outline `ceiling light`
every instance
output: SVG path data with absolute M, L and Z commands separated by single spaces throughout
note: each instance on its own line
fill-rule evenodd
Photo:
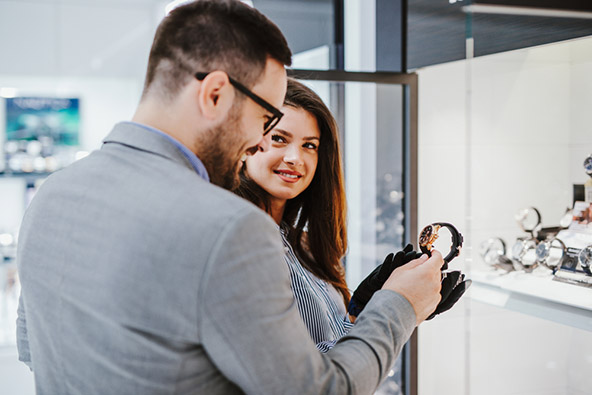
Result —
M 0 97 L 9 98 L 13 98 L 17 96 L 17 90 L 16 88 L 6 87 L 1 87 L 0 90 Z

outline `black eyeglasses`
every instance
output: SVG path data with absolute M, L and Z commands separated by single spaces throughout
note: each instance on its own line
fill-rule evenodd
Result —
M 254 93 L 242 84 L 232 78 L 228 76 L 229 81 L 236 89 L 250 98 L 256 103 L 272 114 L 272 116 L 265 122 L 264 127 L 264 131 L 263 136 L 266 136 L 278 123 L 284 114 L 278 109 L 259 96 Z M 194 76 L 201 82 L 209 73 L 198 72 Z

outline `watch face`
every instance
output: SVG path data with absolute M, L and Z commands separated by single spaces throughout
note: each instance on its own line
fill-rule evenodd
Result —
M 432 225 L 427 225 L 422 231 L 419 238 L 419 244 L 425 246 L 426 246 L 432 241 L 432 237 L 434 233 L 434 230 Z
M 585 170 L 588 175 L 592 175 L 592 155 L 591 155 L 587 157 L 584 162 L 584 166 Z
M 536 244 L 528 242 L 525 245 L 524 252 L 521 261 L 522 265 L 529 268 L 535 266 L 537 263 L 536 248 Z
M 550 268 L 557 268 L 561 264 L 565 254 L 565 246 L 555 240 L 550 246 L 547 259 L 546 260 L 546 265 Z
M 480 248 L 480 254 L 486 264 L 492 265 L 496 263 L 499 259 L 499 257 L 505 255 L 505 249 L 504 244 L 502 240 L 498 238 L 491 238 L 481 243 Z
M 535 230 L 540 223 L 541 220 L 540 215 L 536 209 L 531 207 L 520 210 L 515 216 L 515 218 L 520 226 L 524 231 L 529 232 Z
M 580 265 L 583 267 L 589 268 L 592 267 L 592 245 L 590 245 L 580 251 L 578 258 Z
M 542 242 L 537 246 L 536 251 L 536 257 L 538 261 L 543 261 L 548 257 L 550 250 L 550 244 L 546 242 Z
M 521 209 L 515 216 L 516 221 L 520 223 L 521 223 L 524 221 L 528 214 L 528 209 Z

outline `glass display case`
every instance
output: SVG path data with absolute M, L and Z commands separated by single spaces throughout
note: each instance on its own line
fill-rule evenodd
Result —
M 472 36 L 474 17 L 469 11 L 466 15 L 467 59 L 419 69 L 419 128 L 418 223 L 446 221 L 456 223 L 466 238 L 461 256 L 451 266 L 462 269 L 474 281 L 468 295 L 446 315 L 421 326 L 419 332 L 419 390 L 421 394 L 584 394 L 592 388 L 592 377 L 587 373 L 592 365 L 592 289 L 585 281 L 592 278 L 577 267 L 565 276 L 578 275 L 583 281 L 559 281 L 570 247 L 584 248 L 592 239 L 586 224 L 578 230 L 565 221 L 566 209 L 572 209 L 583 196 L 577 190 L 590 179 L 583 165 L 592 152 L 592 36 L 478 57 L 473 56 L 478 40 Z M 565 251 L 560 242 L 554 241 L 555 237 L 564 239 Z M 572 220 L 578 215 L 567 213 Z

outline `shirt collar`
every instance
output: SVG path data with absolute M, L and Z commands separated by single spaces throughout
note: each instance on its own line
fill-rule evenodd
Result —
M 192 166 L 198 175 L 204 179 L 209 182 L 210 180 L 209 175 L 202 161 L 190 150 L 187 147 L 171 136 L 153 127 L 143 124 L 136 122 L 130 121 L 124 123 L 129 123 L 143 128 L 144 129 L 162 136 L 168 140 L 185 156 Z

